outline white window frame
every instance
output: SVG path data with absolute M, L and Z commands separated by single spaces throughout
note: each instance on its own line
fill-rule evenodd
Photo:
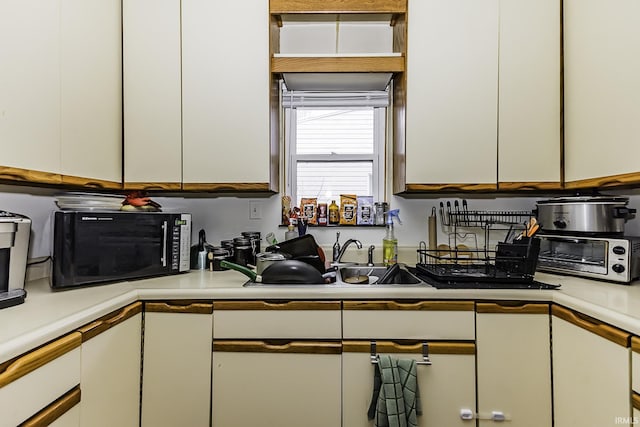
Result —
M 385 161 L 387 107 L 373 106 L 374 116 L 373 143 L 374 149 L 372 154 L 313 154 L 299 155 L 294 148 L 296 143 L 297 106 L 284 108 L 285 122 L 287 124 L 285 134 L 285 159 L 286 171 L 285 175 L 286 193 L 292 196 L 294 205 L 298 203 L 300 197 L 297 193 L 297 162 L 339 162 L 372 161 L 372 194 L 357 194 L 361 196 L 373 196 L 375 201 L 385 200 Z M 367 107 L 338 104 L 333 106 L 313 107 L 299 107 L 307 109 L 315 108 L 320 109 L 354 109 Z M 339 195 L 332 196 L 337 199 Z

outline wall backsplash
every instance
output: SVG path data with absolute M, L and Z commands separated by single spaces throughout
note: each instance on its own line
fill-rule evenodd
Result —
M 233 238 L 243 231 L 261 231 L 263 238 L 269 232 L 274 232 L 278 240 L 284 239 L 285 228 L 278 226 L 280 221 L 280 196 L 276 195 L 268 198 L 204 197 L 200 196 L 192 198 L 182 197 L 152 197 L 161 204 L 165 212 L 188 212 L 193 214 L 194 237 L 199 229 L 205 229 L 208 241 L 213 244 L 219 244 L 220 240 Z M 445 201 L 466 198 L 470 210 L 534 210 L 537 198 L 529 197 L 503 197 L 477 196 L 470 194 L 462 197 L 451 197 L 427 199 L 409 199 L 393 196 L 390 202 L 392 208 L 398 208 L 403 223 L 394 228 L 401 247 L 416 247 L 421 240 L 427 241 L 427 219 L 433 207 L 438 207 L 440 201 Z M 32 234 L 30 250 L 30 258 L 46 256 L 51 254 L 52 227 L 51 214 L 56 209 L 55 196 L 58 190 L 42 189 L 26 187 L 0 186 L 0 209 L 23 214 L 32 219 Z M 330 247 L 335 240 L 336 230 L 341 232 L 341 243 L 350 238 L 358 238 L 365 247 L 372 244 L 379 248 L 384 234 L 384 228 L 345 227 L 309 228 L 309 232 L 314 236 L 320 245 Z M 249 219 L 249 205 L 252 200 L 262 203 L 262 219 Z M 638 219 L 631 220 L 627 225 L 627 235 L 640 235 L 640 214 Z M 640 194 L 630 195 L 629 207 L 640 209 Z M 438 243 L 447 243 L 447 237 L 440 225 L 440 220 L 438 216 Z M 619 191 L 615 194 L 626 194 Z

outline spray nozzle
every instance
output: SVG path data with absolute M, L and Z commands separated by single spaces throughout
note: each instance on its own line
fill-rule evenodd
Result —
M 402 225 L 402 221 L 400 220 L 399 213 L 399 209 L 388 210 L 387 215 L 386 223 L 387 225 L 391 225 L 395 224 L 393 219 L 396 218 L 398 223 Z

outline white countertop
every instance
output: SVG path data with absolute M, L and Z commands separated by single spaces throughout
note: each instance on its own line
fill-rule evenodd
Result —
M 450 290 L 426 287 L 362 286 L 296 286 L 265 286 L 243 287 L 247 279 L 239 273 L 231 271 L 218 272 L 194 271 L 185 274 L 52 292 L 46 279 L 26 283 L 27 297 L 24 304 L 0 310 L 0 363 L 56 338 L 99 317 L 138 300 L 199 299 L 440 299 L 545 301 L 553 302 L 576 310 L 640 336 L 640 281 L 627 285 L 602 282 L 572 277 L 538 273 L 535 279 L 542 282 L 561 285 L 560 290 L 496 289 L 472 289 Z

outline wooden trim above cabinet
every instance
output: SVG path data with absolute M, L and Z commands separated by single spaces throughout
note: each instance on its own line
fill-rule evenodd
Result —
M 564 189 L 602 188 L 619 187 L 625 187 L 640 184 L 640 172 L 633 172 L 635 173 L 630 173 L 594 178 L 572 181 L 565 182 Z
M 358 0 L 270 0 L 270 14 L 307 14 L 330 13 L 406 13 L 407 9 L 407 0 L 370 0 L 366 1 Z
M 41 347 L 0 365 L 0 388 L 41 367 L 76 348 L 80 347 L 82 340 L 82 335 L 78 332 L 74 332 L 67 335 Z
M 634 391 L 632 391 L 631 394 L 631 399 L 632 407 L 637 410 L 640 410 L 640 394 L 639 394 Z
M 340 301 L 213 301 L 213 311 L 226 310 L 340 310 L 342 306 Z
M 549 304 L 543 303 L 510 302 L 496 302 L 492 303 L 476 303 L 476 313 L 493 313 L 516 314 L 544 314 L 548 315 L 550 311 Z
M 413 302 L 391 301 L 344 301 L 343 306 L 344 310 L 402 310 L 425 311 L 474 311 L 474 301 L 423 301 Z
M 23 184 L 35 183 L 51 185 L 60 185 L 62 182 L 62 178 L 60 174 L 24 169 L 4 166 L 0 166 L 0 181 L 25 183 Z
M 586 330 L 617 344 L 624 347 L 629 347 L 631 334 L 586 315 L 574 311 L 554 304 L 552 307 L 552 314 L 557 317 Z
M 82 342 L 86 342 L 90 339 L 111 328 L 142 312 L 142 302 L 136 302 L 104 316 L 78 329 L 78 330 L 82 335 Z
M 153 302 L 144 302 L 144 312 L 171 313 L 181 313 L 204 314 L 213 314 L 213 302 L 187 301 L 155 301 Z
M 467 183 L 447 184 L 440 184 L 434 183 L 428 184 L 406 183 L 404 193 L 418 193 L 441 192 L 493 192 L 497 191 L 497 184 L 490 183 L 482 184 Z
M 126 182 L 122 185 L 124 190 L 133 190 L 156 191 L 180 191 L 182 188 L 182 183 L 178 182 Z
M 195 191 L 210 192 L 272 192 L 270 183 L 182 183 L 182 191 L 190 191 L 197 192 Z
M 74 388 L 56 400 L 36 414 L 18 426 L 21 427 L 43 427 L 48 426 L 58 419 L 81 401 L 81 390 L 79 385 Z
M 636 336 L 632 336 L 631 339 L 631 347 L 632 351 L 637 352 L 635 353 L 640 353 L 640 337 Z
M 342 345 L 340 341 L 285 341 L 239 340 L 213 340 L 213 352 L 271 353 L 317 354 L 342 354 Z
M 300 72 L 380 72 L 397 73 L 404 72 L 405 68 L 405 60 L 404 56 L 378 56 L 356 57 L 345 57 L 338 56 L 334 57 L 272 57 L 271 62 L 271 73 Z
M 561 182 L 498 182 L 498 191 L 551 191 L 562 190 L 563 186 Z
M 426 341 L 429 346 L 429 354 L 449 354 L 472 355 L 476 353 L 476 347 L 474 342 L 454 342 L 438 341 L 434 342 Z M 422 354 L 423 341 L 402 342 L 386 340 L 375 340 L 376 348 L 376 352 L 381 353 L 395 353 Z M 357 340 L 342 342 L 344 352 L 371 353 L 371 341 Z

